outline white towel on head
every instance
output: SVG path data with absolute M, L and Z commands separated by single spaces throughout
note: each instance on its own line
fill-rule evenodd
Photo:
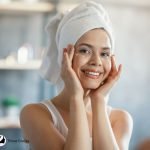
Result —
M 72 44 L 74 45 L 81 36 L 88 31 L 91 30 L 95 28 L 101 28 L 105 29 L 109 36 L 111 41 L 112 47 L 113 50 L 114 43 L 113 40 L 111 23 L 108 15 L 106 11 L 102 6 L 102 5 L 96 2 L 91 1 L 87 1 L 82 3 L 71 11 L 66 13 L 67 14 L 58 14 L 52 18 L 48 24 L 47 29 L 47 30 L 49 37 L 49 47 L 45 53 L 44 56 L 42 64 L 40 69 L 40 73 L 44 78 L 48 80 L 54 84 L 58 87 L 58 91 L 59 93 L 62 89 L 64 85 L 60 75 L 61 69 L 61 65 L 63 53 L 63 48 L 67 47 L 68 44 Z

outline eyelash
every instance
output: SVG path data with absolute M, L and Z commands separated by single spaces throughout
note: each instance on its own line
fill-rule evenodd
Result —
M 90 53 L 90 50 L 84 49 L 80 49 L 79 52 L 82 53 L 87 53 L 85 54 Z
M 103 52 L 99 55 L 102 57 L 110 57 L 110 53 L 108 52 Z M 89 54 L 90 52 L 90 50 L 84 49 L 80 49 L 79 52 L 85 54 Z
M 102 52 L 101 55 L 103 57 L 109 57 L 110 55 L 110 53 L 108 52 Z

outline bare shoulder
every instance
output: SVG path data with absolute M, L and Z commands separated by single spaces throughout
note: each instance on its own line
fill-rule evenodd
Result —
M 33 119 L 36 120 L 37 118 L 37 121 L 42 121 L 40 120 L 44 117 L 45 118 L 50 118 L 51 120 L 51 116 L 49 112 L 48 114 L 48 110 L 43 106 L 41 105 L 43 104 L 38 104 L 38 103 L 36 104 L 29 104 L 23 107 L 20 113 L 20 121 L 21 125 L 25 123 L 27 122 L 25 121 L 31 121 L 31 123 Z
M 112 122 L 111 120 L 112 126 L 112 128 L 116 138 L 119 145 L 123 149 L 124 146 L 124 149 L 128 149 L 128 147 L 132 133 L 133 125 L 133 121 L 132 117 L 129 112 L 125 111 L 127 110 L 119 109 L 114 109 L 116 108 L 112 109 L 111 116 L 110 115 Z
M 20 113 L 20 123 L 21 127 L 23 130 L 30 129 L 30 125 L 32 127 L 34 124 L 38 126 L 38 124 L 42 124 L 39 122 L 43 121 L 47 121 L 46 122 L 49 120 L 50 122 L 52 119 L 50 113 L 48 113 L 47 109 L 43 106 L 41 105 L 43 104 L 34 103 L 36 104 L 28 104 L 23 107 Z M 27 139 L 28 138 L 27 133 L 24 133 L 24 135 Z M 25 130 L 24 132 L 26 132 Z
M 27 118 L 30 118 L 30 117 L 34 116 L 35 117 L 39 115 L 44 115 L 42 114 L 47 115 L 48 115 L 48 113 L 50 117 L 50 114 L 49 114 L 47 109 L 46 108 L 46 107 L 39 103 L 34 103 L 32 104 L 28 104 L 23 107 L 20 114 L 20 117 L 24 117 L 22 118 L 26 117 L 25 118 L 27 117 L 25 116 L 29 116 Z
M 28 140 L 29 140 L 30 145 L 32 145 L 33 149 L 39 150 L 43 149 L 46 150 L 53 149 L 57 150 L 61 150 L 64 144 L 65 140 L 64 138 L 59 132 L 54 125 L 52 121 L 51 115 L 47 108 L 42 104 L 38 104 L 38 103 L 36 104 L 29 104 L 23 107 L 20 114 L 20 122 L 21 128 L 23 132 L 24 137 Z M 44 140 L 40 140 L 42 139 L 43 136 L 44 138 Z
M 120 123 L 118 124 L 123 124 L 125 127 L 125 125 L 128 126 L 132 126 L 133 122 L 133 121 L 132 117 L 130 113 L 123 109 L 112 108 L 111 114 L 112 122 L 113 124 Z

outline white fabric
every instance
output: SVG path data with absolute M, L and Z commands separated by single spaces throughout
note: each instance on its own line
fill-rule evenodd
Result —
M 48 80 L 52 83 L 57 85 L 58 86 L 58 90 L 61 91 L 64 85 L 60 75 L 62 58 L 63 48 L 67 47 L 68 44 L 72 44 L 74 45 L 81 36 L 88 31 L 95 28 L 104 28 L 107 32 L 110 38 L 112 46 L 112 50 L 114 45 L 112 33 L 112 29 L 109 17 L 107 13 L 101 4 L 91 1 L 87 1 L 82 3 L 71 11 L 66 13 L 67 14 L 58 14 L 51 19 L 47 26 L 47 30 L 49 37 L 49 48 L 45 52 L 43 60 L 43 62 L 40 69 L 40 73 L 44 78 Z
M 49 111 L 51 115 L 53 122 L 54 125 L 61 134 L 66 138 L 67 138 L 68 130 L 68 129 L 61 115 L 57 109 L 51 101 L 52 100 L 46 100 L 39 102 L 44 105 L 45 105 L 45 106 Z M 31 150 L 33 149 L 31 145 L 29 144 L 31 143 L 26 143 L 25 146 L 26 144 L 26 148 L 27 150 Z M 112 108 L 113 107 L 108 106 L 107 111 L 109 117 L 112 109 Z M 92 141 L 92 136 L 91 139 Z
M 62 135 L 66 138 L 68 133 L 68 129 L 61 115 L 57 109 L 51 101 L 52 100 L 46 100 L 39 102 L 43 104 L 46 106 L 50 113 L 51 114 L 54 125 Z M 109 105 L 107 109 L 108 116 L 110 116 L 110 114 L 112 109 Z
M 52 117 L 52 118 L 54 125 L 62 135 L 66 138 L 67 136 L 68 130 L 66 126 L 64 121 L 59 112 L 56 108 L 51 101 L 52 100 L 49 100 L 45 101 L 39 102 L 45 105 L 49 111 Z

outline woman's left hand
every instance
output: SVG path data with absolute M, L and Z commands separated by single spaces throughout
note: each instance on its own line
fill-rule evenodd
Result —
M 90 91 L 90 94 L 91 100 L 100 99 L 106 99 L 106 98 L 110 92 L 110 91 L 114 85 L 118 80 L 120 76 L 122 68 L 122 67 L 121 63 L 118 68 L 117 68 L 115 60 L 115 56 L 113 54 L 111 57 L 111 69 L 109 74 L 107 78 L 105 79 L 107 80 L 104 80 L 103 84 L 100 85 L 97 89 L 93 90 Z

